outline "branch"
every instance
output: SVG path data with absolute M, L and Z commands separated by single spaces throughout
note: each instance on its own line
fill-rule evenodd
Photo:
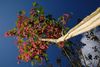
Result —
M 67 40 L 73 37 L 88 31 L 100 25 L 100 6 L 97 10 L 90 15 L 83 19 L 79 24 L 74 27 L 67 33 L 66 34 L 66 35 L 59 37 L 61 38 L 55 39 L 42 39 L 42 38 L 39 40 L 43 41 L 47 41 L 57 43 L 62 41 Z
M 81 34 L 90 30 L 100 25 L 100 8 L 97 9 L 97 10 L 90 15 L 88 16 L 84 19 L 77 25 L 68 32 L 65 36 L 65 40 L 66 40 L 77 35 Z

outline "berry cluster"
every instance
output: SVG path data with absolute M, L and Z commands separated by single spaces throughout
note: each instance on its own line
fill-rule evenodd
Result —
M 18 64 L 22 61 L 28 62 L 34 60 L 36 60 L 40 62 L 42 61 L 42 59 L 48 60 L 47 56 L 46 51 L 50 43 L 48 42 L 40 41 L 39 38 L 51 38 L 56 39 L 62 36 L 62 28 L 66 28 L 62 26 L 64 26 L 65 25 L 61 25 L 60 21 L 57 21 L 50 15 L 45 16 L 44 11 L 42 8 L 42 7 L 37 6 L 35 2 L 33 5 L 35 6 L 30 10 L 30 15 L 28 18 L 25 14 L 25 11 L 23 10 L 19 12 L 18 17 L 16 24 L 16 27 L 13 29 L 5 33 L 5 35 L 6 37 L 11 36 L 15 36 L 17 40 L 17 44 L 19 45 L 17 45 L 19 52 L 19 56 L 17 57 L 19 61 L 18 60 Z M 64 21 L 64 18 L 66 21 L 65 17 L 67 17 L 67 14 L 65 14 L 62 19 L 59 19 Z M 63 47 L 64 45 L 63 41 L 62 43 L 59 43 L 58 45 L 60 44 L 60 47 Z

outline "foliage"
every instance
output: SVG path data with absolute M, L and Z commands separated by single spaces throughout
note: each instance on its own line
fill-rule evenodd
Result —
M 62 16 L 63 18 L 59 20 L 61 21 L 57 21 L 51 16 L 53 15 L 47 15 L 45 16 L 43 8 L 38 4 L 35 2 L 33 2 L 33 6 L 31 10 L 30 11 L 30 15 L 28 18 L 25 14 L 25 11 L 23 10 L 19 12 L 18 18 L 16 23 L 16 27 L 14 29 L 10 30 L 7 32 L 5 34 L 6 37 L 13 36 L 15 36 L 17 40 L 17 45 L 19 53 L 19 56 L 17 57 L 18 59 L 18 64 L 23 61 L 26 62 L 30 62 L 30 60 L 33 65 L 35 63 L 34 59 L 35 60 L 41 63 L 44 58 L 47 62 L 48 61 L 48 57 L 46 53 L 46 51 L 48 48 L 50 43 L 48 42 L 40 41 L 39 38 L 49 38 L 56 39 L 62 36 L 62 32 L 64 29 L 64 33 L 69 29 L 65 27 L 64 26 L 64 25 L 66 21 L 67 17 L 68 18 L 67 14 L 64 14 L 64 16 Z M 64 46 L 64 42 L 62 42 L 58 43 L 59 48 L 60 47 L 63 47 Z M 62 21 L 63 19 L 63 23 Z M 70 43 L 69 44 L 70 46 Z

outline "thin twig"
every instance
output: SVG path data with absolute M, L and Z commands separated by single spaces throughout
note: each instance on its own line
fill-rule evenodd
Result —
M 68 58 L 70 62 L 72 65 L 73 66 L 74 66 L 69 56 L 64 48 L 62 48 L 65 53 L 65 54 Z

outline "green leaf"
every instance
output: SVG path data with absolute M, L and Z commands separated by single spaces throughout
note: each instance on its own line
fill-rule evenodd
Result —
M 36 55 L 34 58 L 37 59 L 40 57 Z
M 37 6 L 38 6 L 37 2 L 33 2 L 32 5 L 36 7 Z
M 74 44 L 72 42 L 68 41 L 67 40 L 64 44 L 66 45 L 64 46 L 72 46 Z
M 37 10 L 38 14 L 44 15 L 42 14 L 44 14 L 44 10 L 42 6 L 40 6 Z
M 35 42 L 36 42 L 38 38 L 36 36 L 33 38 Z
M 40 63 L 43 61 L 40 59 L 37 61 Z
M 23 51 L 28 52 L 28 50 L 26 49 Z
M 45 57 L 46 61 L 50 60 L 46 57 L 46 59 Z
M 48 56 L 46 53 L 42 54 L 46 57 Z
M 40 11 L 44 11 L 43 7 L 41 5 L 39 9 Z
M 44 33 L 43 32 L 42 37 L 46 37 L 46 34 Z
M 46 42 L 47 46 L 49 43 L 50 42 Z
M 17 28 L 13 28 L 13 30 L 17 30 Z
M 20 11 L 19 12 L 20 15 L 25 14 L 25 10 L 22 10 Z
M 64 30 L 68 31 L 70 29 L 68 27 Z

